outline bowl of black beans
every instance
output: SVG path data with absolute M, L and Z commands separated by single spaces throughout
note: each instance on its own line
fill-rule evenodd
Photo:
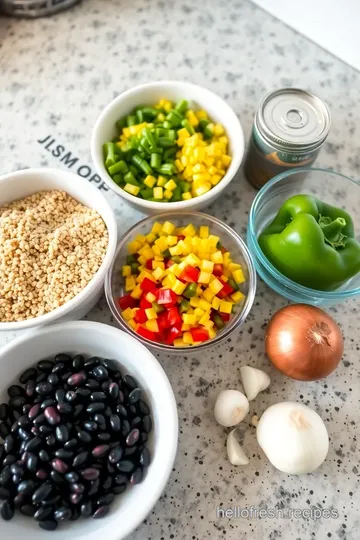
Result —
M 108 540 L 120 540 L 133 531 L 145 518 L 164 490 L 174 463 L 178 437 L 178 419 L 175 399 L 168 378 L 156 358 L 138 341 L 118 329 L 99 323 L 80 321 L 59 324 L 40 329 L 9 344 L 0 351 L 0 538 L 18 540 L 26 536 L 28 540 L 47 539 L 56 529 L 56 538 L 63 540 L 74 539 L 99 540 L 99 533 Z

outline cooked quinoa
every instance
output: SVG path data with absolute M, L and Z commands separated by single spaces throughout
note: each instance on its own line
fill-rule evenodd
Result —
M 12 322 L 26 320 L 48 313 L 75 297 L 89 282 L 102 264 L 108 245 L 108 233 L 105 223 L 96 210 L 87 207 L 74 199 L 64 191 L 53 190 L 40 192 L 0 207 L 0 322 Z

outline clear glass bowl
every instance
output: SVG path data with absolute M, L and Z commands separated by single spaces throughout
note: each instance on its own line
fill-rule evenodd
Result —
M 179 354 L 191 350 L 199 351 L 219 343 L 225 339 L 244 322 L 253 304 L 256 288 L 256 272 L 254 264 L 246 245 L 236 232 L 223 222 L 209 215 L 196 212 L 165 212 L 156 216 L 147 217 L 130 228 L 121 239 L 117 249 L 113 263 L 109 270 L 105 280 L 105 292 L 108 304 L 113 315 L 121 328 L 129 333 L 145 345 L 159 351 Z M 184 226 L 191 223 L 197 228 L 201 225 L 209 226 L 211 233 L 220 237 L 220 241 L 231 253 L 232 259 L 242 265 L 246 281 L 243 285 L 242 291 L 246 297 L 243 303 L 238 306 L 230 321 L 224 327 L 214 338 L 199 345 L 188 347 L 176 347 L 154 342 L 143 338 L 128 326 L 119 308 L 117 299 L 124 294 L 124 280 L 121 274 L 121 267 L 125 264 L 126 256 L 128 255 L 127 246 L 137 235 L 148 234 L 156 221 L 164 222 L 168 220 L 172 222 L 178 227 Z
M 360 240 L 360 185 L 353 180 L 341 174 L 325 169 L 300 168 L 295 170 L 287 171 L 275 177 L 260 190 L 254 200 L 250 211 L 247 235 L 247 242 L 250 252 L 253 256 L 258 274 L 274 291 L 292 301 L 321 306 L 333 305 L 356 296 L 360 293 L 360 272 L 334 291 L 321 291 L 312 289 L 296 283 L 279 272 L 269 261 L 263 253 L 257 241 L 258 236 L 274 217 L 280 207 L 287 199 L 296 194 L 310 194 L 327 203 L 344 209 L 353 217 L 356 239 Z

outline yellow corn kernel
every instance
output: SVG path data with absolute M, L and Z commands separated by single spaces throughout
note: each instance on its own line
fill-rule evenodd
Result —
M 213 253 L 211 255 L 211 260 L 216 264 L 222 264 L 223 262 L 223 255 L 221 251 L 220 250 Z
M 168 247 L 166 237 L 162 236 L 161 236 L 155 241 L 155 245 L 159 248 L 161 252 L 167 250 Z M 153 253 L 154 251 L 154 246 L 153 248 Z
M 202 295 L 205 300 L 211 304 L 213 299 L 215 295 L 214 294 L 209 287 L 203 291 Z
M 158 281 L 165 275 L 165 270 L 162 270 L 164 269 L 157 267 L 152 273 L 153 277 Z
M 207 272 L 201 271 L 198 278 L 198 283 L 205 284 L 209 284 L 210 282 L 210 280 L 211 274 Z
M 193 198 L 190 192 L 184 192 L 186 193 L 182 193 L 182 199 L 185 200 L 189 200 Z
M 224 164 L 226 168 L 230 165 L 232 159 L 231 156 L 224 154 L 223 154 L 221 159 L 222 159 L 223 166 Z
M 181 329 L 184 332 L 188 331 L 189 329 L 190 331 L 191 326 L 184 323 L 183 322 Z
M 214 127 L 213 131 L 214 135 L 219 136 L 223 135 L 225 131 L 224 130 L 223 126 L 220 124 L 218 123 L 214 125 Z
M 210 320 L 210 315 L 207 313 L 206 312 L 204 316 L 199 319 L 199 324 L 204 325 Z
M 219 310 L 220 305 L 221 301 L 216 295 L 213 299 L 212 304 L 212 308 L 216 310 Z
M 195 191 L 196 196 L 200 196 L 208 192 L 211 188 L 211 183 L 209 182 L 207 182 L 202 185 L 196 188 Z
M 195 307 L 194 314 L 195 316 L 198 321 L 204 314 L 205 316 L 205 311 L 198 307 L 196 309 Z
M 199 305 L 198 307 L 202 309 L 206 312 L 210 311 L 212 306 L 211 307 L 211 303 L 202 298 L 200 298 Z
M 195 296 L 190 298 L 190 305 L 195 308 L 197 308 L 199 304 L 200 298 L 199 298 Z
M 184 342 L 182 338 L 177 338 L 173 341 L 173 345 L 176 347 L 185 347 L 189 346 L 188 344 Z
M 201 147 L 196 147 L 193 152 L 193 156 L 197 161 L 198 162 L 205 162 L 206 164 L 206 160 L 205 149 Z
M 150 320 L 155 319 L 157 318 L 157 314 L 153 308 L 146 308 L 145 311 L 146 315 L 149 321 Z
M 212 339 L 216 337 L 216 333 L 215 329 L 211 327 L 207 327 L 209 335 L 209 338 Z M 210 322 L 212 322 L 211 320 Z
M 193 179 L 195 182 L 199 182 L 204 183 L 210 180 L 210 173 L 209 175 L 206 171 L 205 173 L 197 173 L 193 174 Z M 195 172 L 194 169 L 193 172 Z
M 222 300 L 220 302 L 219 311 L 223 313 L 231 314 L 232 310 L 233 303 Z
M 173 246 L 169 248 L 170 253 L 172 256 L 177 255 L 182 255 L 183 252 L 182 247 L 182 246 L 178 244 L 175 246 Z
M 152 263 L 152 269 L 154 270 L 158 268 L 165 270 L 165 263 L 162 261 L 153 260 Z
M 134 330 L 136 329 L 137 325 L 137 324 L 134 319 L 131 319 L 127 321 L 127 324 Z
M 156 296 L 151 292 L 148 292 L 145 297 L 148 302 L 152 303 L 156 300 Z
M 237 291 L 230 295 L 230 298 L 234 301 L 232 302 L 238 303 L 242 301 L 245 297 L 244 294 L 239 291 Z
M 189 345 L 192 345 L 193 343 L 193 341 L 191 333 L 189 331 L 185 331 L 182 338 L 184 342 L 185 343 Z
M 159 332 L 159 329 L 157 321 L 154 319 L 153 319 L 145 322 L 145 327 L 149 330 L 153 332 Z
M 216 295 L 223 287 L 223 284 L 216 278 L 212 280 L 209 285 L 210 290 Z
M 132 308 L 128 307 L 127 309 L 122 312 L 122 314 L 123 318 L 127 321 L 133 318 L 133 313 Z
M 188 314 L 184 313 L 182 316 L 182 318 L 185 324 L 191 325 L 195 325 L 196 323 L 196 316 L 193 314 Z
M 190 134 L 186 128 L 182 128 L 178 131 L 178 135 L 180 139 L 190 138 Z
M 178 172 L 182 172 L 184 170 L 184 166 L 180 160 L 181 159 L 176 159 L 175 162 L 175 164 L 177 168 Z
M 207 119 L 208 117 L 207 113 L 206 111 L 201 109 L 201 110 L 196 111 L 195 114 L 198 120 L 203 119 Z
M 189 109 L 186 114 L 186 118 L 187 118 L 191 126 L 195 127 L 197 126 L 199 122 L 193 110 Z
M 125 191 L 132 195 L 137 196 L 140 191 L 140 187 L 132 185 L 132 184 L 127 183 L 124 188 Z
M 153 195 L 155 199 L 163 199 L 163 188 L 161 187 L 155 187 L 157 188 L 153 188 Z
M 136 286 L 136 282 L 134 277 L 132 276 L 128 276 L 130 277 L 126 277 L 125 282 L 125 291 L 132 291 Z
M 187 285 L 186 283 L 182 283 L 181 281 L 177 279 L 174 285 L 171 286 L 172 291 L 178 295 L 181 295 L 184 291 Z
M 139 285 L 137 285 L 132 291 L 130 295 L 132 298 L 136 299 L 140 299 L 142 295 L 143 292 Z
M 194 253 L 191 253 L 186 257 L 184 262 L 192 266 L 199 266 L 201 261 L 200 260 Z
M 123 277 L 127 277 L 131 275 L 131 266 L 127 265 L 124 265 L 122 268 L 122 275 Z
M 199 163 L 198 163 L 193 166 L 193 172 L 196 173 L 204 173 L 206 170 L 203 164 Z
M 243 283 L 245 281 L 245 277 L 241 268 L 238 269 L 232 272 L 232 275 L 234 279 L 237 284 Z
M 191 169 L 188 165 L 185 170 L 184 170 L 182 174 L 184 179 L 187 180 L 192 179 L 192 167 Z
M 160 175 L 157 180 L 157 186 L 162 187 L 166 184 L 167 180 L 166 178 Z
M 167 235 L 171 235 L 174 231 L 176 227 L 173 223 L 169 221 L 165 221 L 163 224 L 162 228 L 162 232 Z M 176 188 L 176 185 L 175 186 Z
M 200 263 L 200 268 L 202 271 L 207 272 L 211 274 L 213 272 L 214 264 L 213 262 L 206 259 L 202 259 Z
M 161 232 L 163 224 L 159 222 L 155 222 L 152 227 L 151 232 L 151 233 L 158 234 Z
M 187 156 L 183 155 L 182 155 L 180 159 L 181 162 L 184 168 L 185 167 L 188 165 L 188 160 Z

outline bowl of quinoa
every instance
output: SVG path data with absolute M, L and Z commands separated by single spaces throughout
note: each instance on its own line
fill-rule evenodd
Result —
M 0 177 L 0 331 L 14 331 L 46 324 L 56 321 L 82 318 L 94 305 L 102 294 L 104 278 L 114 256 L 117 238 L 117 228 L 113 211 L 102 194 L 84 179 L 71 173 L 54 169 L 27 169 Z

